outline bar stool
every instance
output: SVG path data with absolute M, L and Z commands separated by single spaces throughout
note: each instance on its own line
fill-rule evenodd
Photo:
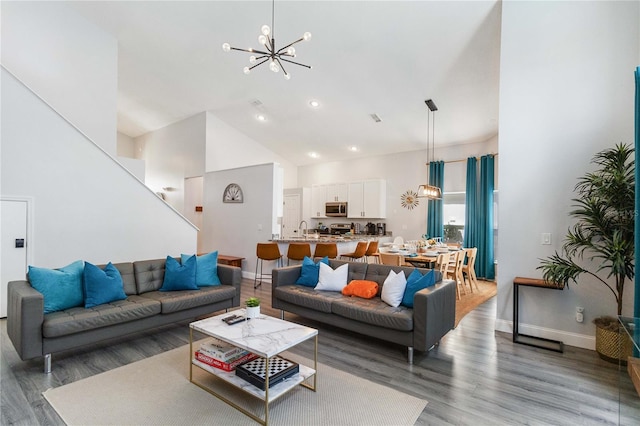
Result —
M 337 244 L 335 243 L 317 243 L 315 247 L 313 257 L 316 258 L 322 258 L 327 257 L 331 259 L 335 259 L 338 255 Z
M 303 261 L 305 256 L 310 258 L 311 254 L 310 243 L 290 243 L 288 247 L 287 254 L 287 266 L 289 266 L 290 260 Z
M 368 244 L 365 240 L 360 242 L 359 241 L 354 252 L 342 254 L 341 257 L 347 258 L 349 260 L 357 261 L 363 259 L 365 255 L 367 250 Z
M 378 250 L 379 242 L 377 241 L 370 241 L 367 248 L 365 255 L 368 263 L 369 258 L 373 256 L 373 263 L 380 263 Z
M 282 266 L 282 257 L 277 243 L 258 243 L 256 251 L 257 258 L 256 263 L 256 270 L 254 280 L 254 289 L 262 284 L 262 278 L 270 274 L 263 274 L 262 269 L 264 260 L 273 261 L 273 260 L 277 261 L 276 266 Z M 256 282 L 258 279 L 258 265 L 260 263 L 260 280 L 257 284 Z

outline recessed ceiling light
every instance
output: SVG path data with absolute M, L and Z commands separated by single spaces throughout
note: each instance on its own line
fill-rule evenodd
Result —
M 356 146 L 350 146 L 349 149 L 352 152 L 358 152 L 358 147 Z
M 315 100 L 310 100 L 309 103 L 310 106 L 314 108 L 318 108 L 320 105 L 319 101 Z
M 266 118 L 267 117 L 262 114 L 258 114 L 257 116 L 256 114 L 256 119 L 260 121 L 264 121 L 263 122 L 267 120 Z
M 318 153 L 314 152 L 310 152 L 308 155 L 312 158 L 317 158 L 319 157 Z

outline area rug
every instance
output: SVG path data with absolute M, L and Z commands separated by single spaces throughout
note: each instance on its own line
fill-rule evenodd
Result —
M 463 318 L 466 315 L 472 311 L 477 307 L 497 294 L 497 286 L 496 282 L 490 281 L 478 280 L 478 289 L 476 289 L 474 285 L 474 291 L 472 294 L 467 287 L 467 294 L 461 294 L 461 298 L 456 301 L 456 307 L 455 326 L 457 327 L 459 323 Z
M 188 345 L 177 349 L 66 385 L 45 391 L 43 395 L 67 425 L 245 425 L 256 424 L 253 420 L 189 382 Z M 317 392 L 298 386 L 269 405 L 269 423 L 273 425 L 413 425 L 425 407 L 426 401 L 324 365 L 318 364 Z M 194 378 L 224 388 L 225 396 L 250 404 L 247 408 L 252 412 L 261 413 L 259 401 L 237 391 L 232 387 L 208 375 L 198 368 L 194 368 Z M 312 366 L 309 361 L 286 352 L 288 358 Z

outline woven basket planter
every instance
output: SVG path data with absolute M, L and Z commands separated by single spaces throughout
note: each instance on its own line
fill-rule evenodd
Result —
M 620 362 L 625 366 L 628 358 L 628 357 L 632 355 L 632 344 L 627 334 L 621 329 L 618 331 L 613 331 L 602 328 L 596 325 L 596 350 L 601 358 L 607 361 L 616 363 Z

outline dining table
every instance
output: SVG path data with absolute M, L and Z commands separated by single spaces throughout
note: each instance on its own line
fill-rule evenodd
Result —
M 424 266 L 430 268 L 434 266 L 438 256 L 437 255 L 415 254 L 409 254 L 404 256 L 404 261 L 415 266 Z

